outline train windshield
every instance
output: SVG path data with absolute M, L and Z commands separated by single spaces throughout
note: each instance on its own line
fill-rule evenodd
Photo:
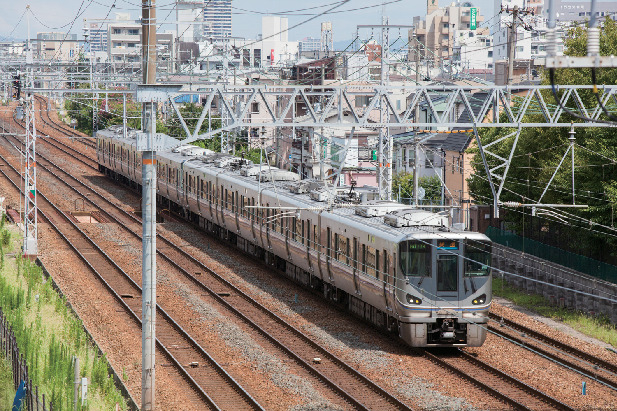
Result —
M 487 242 L 483 242 L 471 240 L 466 240 L 465 243 L 464 266 L 465 276 L 471 277 L 474 276 L 488 276 L 491 271 L 491 244 Z
M 431 244 L 427 241 L 404 241 L 399 244 L 399 259 L 401 272 L 406 276 L 410 276 L 431 277 Z

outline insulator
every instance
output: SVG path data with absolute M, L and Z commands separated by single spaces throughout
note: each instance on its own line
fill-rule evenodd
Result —
M 600 52 L 600 33 L 598 27 L 593 27 L 588 29 L 587 36 L 588 34 L 587 47 L 587 56 L 598 56 Z
M 505 202 L 501 205 L 508 207 L 520 207 L 521 203 L 517 202 Z

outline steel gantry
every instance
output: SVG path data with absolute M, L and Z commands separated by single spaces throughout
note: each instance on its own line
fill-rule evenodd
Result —
M 38 219 L 36 173 L 36 139 L 37 135 L 35 119 L 34 98 L 29 92 L 25 97 L 22 105 L 26 122 L 26 128 L 25 133 L 26 137 L 24 154 L 25 156 L 24 181 L 25 188 L 24 193 L 24 229 L 23 252 L 23 257 L 35 257 L 38 253 L 37 239 L 38 239 L 37 221 Z
M 199 84 L 199 91 L 183 91 L 180 85 L 157 84 L 149 89 L 139 91 L 141 101 L 148 100 L 147 93 L 155 93 L 158 102 L 171 101 L 185 94 L 199 95 L 203 108 L 194 131 L 189 129 L 176 106 L 175 108 L 186 135 L 183 144 L 220 136 L 222 132 L 230 132 L 243 127 L 255 129 L 277 128 L 282 129 L 305 128 L 312 132 L 321 128 L 358 129 L 363 128 L 377 130 L 385 128 L 402 132 L 412 130 L 429 132 L 418 135 L 420 144 L 431 138 L 431 132 L 438 128 L 443 132 L 468 132 L 472 134 L 479 151 L 492 192 L 494 209 L 497 215 L 501 205 L 500 198 L 522 128 L 616 127 L 614 123 L 608 122 L 601 106 L 594 101 L 582 98 L 583 94 L 592 92 L 593 85 L 577 85 L 559 86 L 556 101 L 551 86 L 526 85 L 517 87 L 495 86 L 412 85 L 407 86 L 347 85 L 302 86 L 286 85 L 223 85 Z M 228 123 L 203 133 L 198 131 L 215 106 L 219 116 L 230 118 Z M 512 129 L 510 134 L 489 143 L 483 143 L 478 131 L 483 128 L 501 128 Z M 118 94 L 134 94 L 132 90 L 35 89 L 39 92 L 88 93 L 106 92 Z M 601 103 L 614 109 L 617 104 L 617 86 L 602 86 Z M 572 123 L 572 117 L 567 110 L 576 112 L 588 119 Z M 500 145 L 508 147 L 508 156 L 499 156 L 495 148 Z M 250 112 L 254 102 L 263 107 L 260 115 Z M 403 96 L 404 103 L 398 110 L 396 96 Z M 234 100 L 245 102 L 241 107 L 234 106 Z M 357 96 L 366 104 L 356 105 Z

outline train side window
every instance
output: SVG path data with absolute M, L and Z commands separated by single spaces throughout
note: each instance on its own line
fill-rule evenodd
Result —
M 330 257 L 332 256 L 331 250 L 332 246 L 331 230 L 330 227 L 327 227 L 326 234 L 327 239 L 326 240 L 326 248 L 327 256 Z
M 344 236 L 339 236 L 339 243 L 337 249 L 338 260 L 343 263 L 349 264 L 348 263 L 348 239 Z
M 318 230 L 317 225 L 313 225 L 313 248 L 317 250 L 318 240 Z
M 286 231 L 287 222 L 287 218 L 283 217 L 282 215 L 282 211 L 279 211 L 279 216 L 280 232 L 282 234 L 286 234 L 285 229 Z
M 375 275 L 378 280 L 380 277 L 380 251 L 378 250 L 376 250 L 375 259 Z
M 295 233 L 294 240 L 299 242 L 303 241 L 302 234 L 303 222 L 302 220 L 298 218 L 294 218 L 295 224 Z
M 352 262 L 352 267 L 356 269 L 358 268 L 358 240 L 355 236 L 353 239 Z
M 389 269 L 388 265 L 389 263 L 389 256 L 387 250 L 383 250 L 383 256 L 382 261 L 383 259 L 383 265 L 382 269 L 383 279 L 384 283 L 387 283 L 389 278 Z
M 300 241 L 304 246 L 305 242 L 305 222 L 304 220 L 300 220 L 301 227 L 300 230 Z
M 334 233 L 334 256 L 333 254 L 334 259 L 338 260 L 339 258 L 339 238 L 338 233 Z
M 375 276 L 376 260 L 376 251 L 373 247 L 367 246 L 366 247 L 365 256 L 365 260 L 366 272 L 368 275 Z
M 367 273 L 367 246 L 364 244 L 362 244 L 361 259 L 361 271 L 365 273 Z
M 391 264 L 392 268 L 392 284 L 395 285 L 396 279 L 396 253 L 393 253 L 392 260 L 393 264 Z

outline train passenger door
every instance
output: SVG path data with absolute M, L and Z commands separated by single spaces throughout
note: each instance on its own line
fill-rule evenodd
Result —
M 383 263 L 383 275 L 381 279 L 384 299 L 385 304 L 387 311 L 392 311 L 394 304 L 393 280 L 396 281 L 393 277 L 392 271 L 390 266 L 391 258 L 387 250 L 384 249 L 382 257 Z
M 240 196 L 239 192 L 235 190 L 235 198 L 233 202 L 235 205 L 235 218 L 237 231 L 239 234 L 240 230 L 240 222 L 239 220 L 240 214 L 244 208 L 244 196 Z M 231 194 L 234 195 L 234 193 Z
M 359 263 L 359 245 L 357 237 L 353 237 L 352 257 L 353 279 L 355 291 L 356 294 L 361 294 L 360 289 L 359 271 L 361 267 Z
M 331 228 L 327 226 L 326 233 L 326 264 L 328 276 L 329 279 L 332 280 L 331 257 L 332 259 L 332 235 Z

